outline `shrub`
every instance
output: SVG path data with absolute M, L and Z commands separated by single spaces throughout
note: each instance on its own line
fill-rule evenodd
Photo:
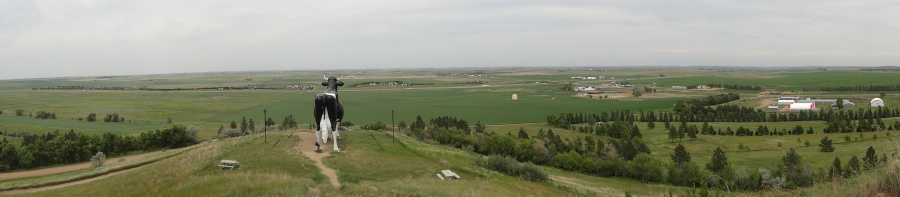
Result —
M 549 180 L 549 176 L 537 166 L 531 163 L 520 164 L 513 158 L 508 156 L 494 155 L 489 155 L 485 161 L 482 157 L 477 158 L 475 162 L 477 165 L 512 176 L 517 176 L 530 181 L 537 182 L 541 182 Z
M 368 123 L 360 127 L 361 129 L 366 130 L 386 130 L 386 125 L 379 121 L 374 122 L 376 123 Z
M 96 168 L 100 167 L 105 163 L 106 155 L 102 152 L 97 152 L 97 154 L 91 157 L 91 166 L 92 168 Z
M 244 134 L 237 129 L 229 128 L 225 129 L 224 128 L 220 134 L 219 134 L 218 138 L 220 139 L 224 139 L 228 138 L 235 137 L 243 136 Z

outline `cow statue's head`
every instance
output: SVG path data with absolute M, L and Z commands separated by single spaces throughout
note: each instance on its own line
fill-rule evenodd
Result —
M 341 86 L 342 86 L 345 84 L 341 81 L 340 81 L 342 77 L 338 78 L 332 77 L 324 77 L 326 81 L 322 82 L 322 83 L 323 86 L 327 86 L 328 88 L 327 90 L 331 91 L 336 92 L 338 88 L 336 87 Z

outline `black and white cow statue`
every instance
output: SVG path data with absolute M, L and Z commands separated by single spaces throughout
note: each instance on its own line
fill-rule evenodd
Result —
M 316 133 L 317 139 L 316 138 L 317 150 L 320 150 L 318 146 L 320 137 L 323 143 L 327 143 L 329 131 L 333 132 L 334 144 L 334 152 L 340 152 L 336 141 L 340 136 L 338 132 L 339 125 L 343 117 L 344 113 L 343 107 L 339 99 L 337 92 L 339 86 L 343 86 L 345 84 L 339 78 L 331 77 L 325 77 L 325 81 L 321 84 L 328 87 L 325 91 L 316 95 L 315 100 L 315 104 L 314 115 L 316 119 L 317 129 Z

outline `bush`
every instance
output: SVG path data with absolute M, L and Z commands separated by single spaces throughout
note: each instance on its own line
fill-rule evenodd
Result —
M 482 156 L 475 160 L 476 165 L 483 167 L 506 174 L 510 176 L 517 176 L 530 181 L 537 182 L 541 182 L 549 180 L 549 176 L 538 167 L 531 163 L 520 164 L 513 158 L 508 156 L 494 155 L 489 155 L 485 161 Z
M 221 133 L 220 133 L 218 137 L 220 140 L 223 139 L 234 137 L 237 137 L 245 135 L 237 129 L 229 128 L 226 129 L 223 129 Z
M 366 130 L 386 130 L 386 125 L 379 121 L 374 122 L 376 123 L 372 123 L 370 124 L 368 123 L 360 127 L 361 129 Z
M 91 168 L 96 168 L 100 167 L 105 163 L 106 155 L 102 152 L 97 152 L 97 154 L 91 157 Z

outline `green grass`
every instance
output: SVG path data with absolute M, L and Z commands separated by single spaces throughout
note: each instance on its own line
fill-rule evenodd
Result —
M 692 141 L 687 138 L 681 141 L 669 141 L 667 132 L 658 128 L 653 130 L 642 130 L 643 138 L 651 150 L 652 155 L 663 161 L 671 162 L 670 154 L 673 154 L 674 147 L 680 144 L 684 145 L 696 163 L 701 164 L 709 163 L 713 150 L 717 147 L 721 147 L 726 153 L 729 163 L 737 168 L 757 169 L 762 167 L 773 169 L 779 163 L 789 148 L 793 148 L 802 156 L 805 163 L 810 164 L 817 168 L 827 168 L 836 156 L 846 163 L 852 155 L 863 157 L 867 148 L 871 145 L 879 156 L 889 150 L 888 139 L 883 132 L 871 132 L 863 133 L 863 140 L 857 140 L 859 133 L 824 134 L 820 131 L 816 134 L 773 136 L 726 136 L 698 135 L 697 140 Z M 818 146 L 823 136 L 828 136 L 833 142 L 836 149 L 834 152 L 820 152 Z M 750 147 L 750 151 L 743 151 L 738 149 L 738 144 L 743 144 Z M 855 140 L 845 143 L 844 136 L 849 136 Z M 895 141 L 900 133 L 891 131 Z M 810 141 L 810 146 L 806 147 L 802 141 Z M 873 141 L 873 135 L 877 135 L 878 139 Z M 780 141 L 782 147 L 777 147 Z
M 515 86 L 511 87 L 494 87 L 433 90 L 429 89 L 366 91 L 344 91 L 340 93 L 341 100 L 345 108 L 345 120 L 358 124 L 379 121 L 389 124 L 391 120 L 391 110 L 395 110 L 396 122 L 403 121 L 410 123 L 419 114 L 427 121 L 438 116 L 452 116 L 470 121 L 470 126 L 479 121 L 489 124 L 545 122 L 547 115 L 565 112 L 580 112 L 587 113 L 605 111 L 633 109 L 657 110 L 668 108 L 680 98 L 653 99 L 597 100 L 572 97 L 572 93 L 555 91 L 559 87 L 537 86 Z M 262 118 L 262 109 L 266 108 L 275 121 L 279 122 L 288 114 L 293 114 L 298 123 L 313 124 L 313 96 L 309 94 L 301 94 L 266 106 L 254 108 L 240 113 L 211 119 L 211 121 L 229 122 L 233 120 L 239 121 L 242 116 Z M 519 100 L 514 101 L 510 99 L 512 94 L 518 94 Z
M 116 133 L 135 133 L 164 128 L 169 125 L 157 123 L 108 123 L 100 121 L 96 122 L 92 122 L 72 120 L 68 120 L 38 119 L 25 116 L 21 117 L 5 114 L 0 116 L 0 129 L 5 132 L 28 131 L 31 133 L 38 133 L 51 132 L 54 130 L 59 130 L 63 132 L 73 129 L 77 132 L 92 134 L 97 134 L 109 132 Z
M 98 168 L 91 168 L 68 172 L 56 174 L 37 177 L 16 179 L 0 181 L 0 191 L 41 187 L 82 180 L 91 178 L 115 172 L 142 166 L 148 164 L 159 161 L 190 150 L 189 148 L 184 150 L 172 151 L 168 151 L 146 156 L 142 158 L 120 162 L 115 164 L 102 166 Z M 117 158 L 107 158 L 110 159 L 119 159 Z
M 290 196 L 305 195 L 310 188 L 317 188 L 326 194 L 334 190 L 310 160 L 294 152 L 293 144 L 299 141 L 296 136 L 282 139 L 278 146 L 272 147 L 272 142 L 264 143 L 261 135 L 226 140 L 214 143 L 156 163 L 150 164 L 138 170 L 75 186 L 27 194 L 22 196 L 86 196 L 90 195 L 107 196 L 140 196 L 150 194 L 161 196 L 202 196 L 212 194 L 223 196 L 254 196 L 267 195 Z M 241 162 L 241 166 L 232 171 L 220 170 L 217 165 L 221 159 L 232 159 Z

